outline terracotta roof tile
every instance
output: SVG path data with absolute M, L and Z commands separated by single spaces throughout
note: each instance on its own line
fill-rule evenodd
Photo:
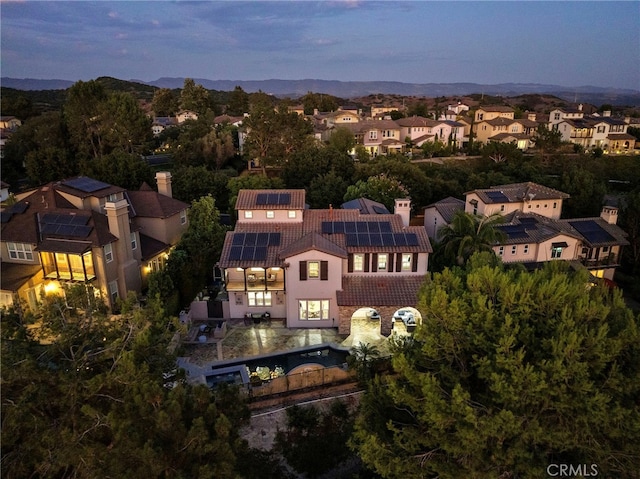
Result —
M 337 292 L 337 304 L 341 306 L 360 306 L 364 305 L 387 306 L 416 306 L 420 288 L 425 280 L 425 276 L 417 275 L 396 275 L 392 276 L 378 276 L 374 277 L 360 276 L 342 276 L 342 290 Z
M 136 216 L 158 218 L 166 218 L 175 215 L 188 208 L 188 204 L 171 197 L 164 195 L 152 190 L 128 191 L 126 194 L 133 209 Z

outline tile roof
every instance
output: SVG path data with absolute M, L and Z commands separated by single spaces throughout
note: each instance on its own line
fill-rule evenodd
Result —
M 426 208 L 434 207 L 447 223 L 451 223 L 456 212 L 464 209 L 465 205 L 465 201 L 452 197 L 447 197 L 447 198 L 431 204 L 425 207 Z
M 521 140 L 530 139 L 532 138 L 532 136 L 524 133 L 500 133 L 489 137 L 489 140 L 502 141 L 509 138 L 513 138 L 517 140 Z
M 70 185 L 69 182 L 85 179 L 95 181 L 90 178 L 79 176 L 74 178 L 70 178 L 51 184 L 55 189 L 72 195 L 79 198 L 95 197 L 100 198 L 106 197 L 112 194 L 120 193 L 126 191 L 125 188 L 100 182 L 96 182 L 96 184 L 101 183 L 105 185 L 104 187 L 93 191 L 84 191 Z
M 342 289 L 336 292 L 338 306 L 360 306 L 364 305 L 381 306 L 416 306 L 418 298 L 418 292 L 425 279 L 422 275 L 396 275 L 392 276 L 342 276 Z
M 35 265 L 14 263 L 5 262 L 3 261 L 0 266 L 1 273 L 0 278 L 0 289 L 6 291 L 17 292 L 19 288 L 32 278 L 41 268 L 40 264 Z
M 278 209 L 293 210 L 302 210 L 305 206 L 305 197 L 306 193 L 304 189 L 282 189 L 278 190 L 266 189 L 251 190 L 247 188 L 239 191 L 235 207 L 236 210 L 247 210 L 251 209 L 266 210 L 274 210 Z M 266 194 L 290 194 L 290 202 L 286 204 L 258 204 L 258 195 L 263 195 Z
M 283 261 L 287 258 L 307 251 L 314 250 L 320 251 L 335 256 L 345 258 L 348 256 L 346 250 L 326 238 L 317 232 L 312 232 L 305 235 L 301 238 L 279 252 L 279 256 Z
M 164 251 L 166 251 L 172 246 L 148 236 L 140 232 L 139 237 L 140 235 L 141 258 L 143 261 L 147 261 L 155 256 L 156 256 Z
M 473 190 L 465 193 L 465 195 L 472 193 L 476 193 L 482 200 L 485 204 L 496 203 L 515 203 L 520 202 L 526 199 L 536 200 L 545 199 L 564 199 L 569 198 L 569 195 L 560 191 L 532 182 L 526 182 L 522 183 L 510 184 L 492 186 L 491 188 Z M 506 201 L 502 200 L 494 200 L 486 194 L 492 192 L 501 192 L 507 199 Z
M 558 221 L 559 227 L 565 231 L 569 230 L 575 232 L 585 243 L 591 247 L 611 246 L 620 245 L 629 245 L 627 238 L 627 233 L 618 226 L 614 224 L 609 223 L 601 217 L 592 217 L 590 218 L 584 218 L 564 219 Z
M 343 203 L 341 206 L 342 209 L 355 209 L 359 210 L 360 214 L 390 214 L 387 208 L 381 203 L 371 200 L 367 198 L 362 197 Z
M 488 106 L 483 106 L 478 108 L 478 110 L 481 110 L 485 112 L 514 112 L 514 109 L 508 106 L 498 105 L 492 105 Z
M 137 191 L 128 191 L 125 193 L 134 212 L 135 216 L 157 218 L 167 218 L 189 208 L 188 204 L 171 197 L 159 193 L 153 190 L 149 186 L 149 189 L 141 189 Z

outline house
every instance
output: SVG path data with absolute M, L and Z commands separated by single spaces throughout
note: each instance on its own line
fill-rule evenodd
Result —
M 9 197 L 9 189 L 10 185 L 0 180 L 0 202 L 2 202 L 6 201 Z
M 405 141 L 410 140 L 415 146 L 421 146 L 426 141 L 433 141 L 435 138 L 435 133 L 433 133 L 433 128 L 439 123 L 434 120 L 419 116 L 414 116 L 406 118 L 401 118 L 395 121 L 400 128 L 400 139 Z
M 515 142 L 518 148 L 522 150 L 526 150 L 532 146 L 532 139 L 536 131 L 538 124 L 536 121 L 529 119 L 516 119 L 501 117 L 498 117 L 487 120 L 482 120 L 473 125 L 476 137 L 476 141 L 486 144 L 490 142 L 503 142 L 508 143 Z
M 22 125 L 21 120 L 13 116 L 0 116 L 0 129 L 14 131 Z
M 429 205 L 424 208 L 424 226 L 430 239 L 437 239 L 436 235 L 439 228 L 444 225 L 450 224 L 456 212 L 460 210 L 464 210 L 465 202 L 462 200 L 452 197 L 448 197 L 444 199 Z
M 314 121 L 330 127 L 334 127 L 348 125 L 360 122 L 360 117 L 358 113 L 351 110 L 339 110 L 331 112 L 322 112 L 314 111 L 313 117 Z
M 424 217 L 424 227 L 431 238 L 435 238 L 440 227 L 451 222 L 456 212 L 463 210 L 469 213 L 487 216 L 497 213 L 504 216 L 504 222 L 497 227 L 505 233 L 505 240 L 493 246 L 494 253 L 506 263 L 521 263 L 530 268 L 534 268 L 547 261 L 560 260 L 571 261 L 588 269 L 593 276 L 611 280 L 618 265 L 622 247 L 629 244 L 624 231 L 617 226 L 617 207 L 609 205 L 603 207 L 600 217 L 586 218 L 560 219 L 563 200 L 569 198 L 568 194 L 534 183 L 500 185 L 485 189 L 478 189 L 466 193 L 465 201 L 453 198 L 447 198 L 426 207 Z
M 167 128 L 177 125 L 177 120 L 172 117 L 154 117 L 152 124 L 152 132 L 154 136 L 157 136 L 163 131 Z
M 580 145 L 585 149 L 594 148 L 601 148 L 607 153 L 626 153 L 633 152 L 636 141 L 635 137 L 627 133 L 628 123 L 621 119 L 613 118 L 607 111 L 603 116 L 597 115 L 587 115 L 577 119 L 567 118 L 563 118 L 553 125 L 553 128 L 561 133 L 562 141 Z
M 367 150 L 371 156 L 384 155 L 394 152 L 402 151 L 406 144 L 401 137 L 399 124 L 392 120 L 369 120 L 356 123 L 345 123 L 342 125 L 350 130 L 354 134 L 357 144 L 363 145 Z
M 504 215 L 514 211 L 533 212 L 550 218 L 559 219 L 561 214 L 563 200 L 569 198 L 569 194 L 531 182 L 514 184 L 500 185 L 485 189 L 478 189 L 465 193 L 465 211 L 469 213 L 488 216 L 497 213 Z
M 198 115 L 196 112 L 189 110 L 181 110 L 183 111 L 179 111 L 176 115 L 176 120 L 178 124 L 182 124 L 184 122 L 188 120 L 194 120 L 194 121 L 198 119 Z
M 111 308 L 130 291 L 140 292 L 145 283 L 146 275 L 164 260 L 187 226 L 187 204 L 171 198 L 171 174 L 159 171 L 156 175 L 159 191 L 155 192 L 146 187 L 138 193 L 82 176 L 51 183 L 18 195 L 16 204 L 2 211 L 2 237 L 0 243 L 0 255 L 2 262 L 2 281 L 3 305 L 15 304 L 18 299 L 32 309 L 36 309 L 42 293 L 61 292 L 65 283 L 90 284 L 107 302 Z
M 549 115 L 549 122 L 548 126 L 550 130 L 556 125 L 562 121 L 566 119 L 572 120 L 581 119 L 584 117 L 583 105 L 580 104 L 575 107 L 569 107 L 559 108 L 552 110 Z
M 474 123 L 499 118 L 514 119 L 515 114 L 515 110 L 511 107 L 499 105 L 493 105 L 491 106 L 486 106 L 480 107 L 476 110 L 475 115 L 475 119 Z
M 376 308 L 381 314 L 381 333 L 387 335 L 391 333 L 393 312 L 400 307 L 415 307 L 419 288 L 426 274 L 431 245 L 422 226 L 409 226 L 410 200 L 396 200 L 395 214 L 362 214 L 356 209 L 305 209 L 305 190 L 240 190 L 235 207 L 239 216 L 235 231 L 227 233 L 219 265 L 224 271 L 224 278 L 229 295 L 228 314 L 230 318 L 259 317 L 266 314 L 273 318 L 286 318 L 287 327 L 306 328 L 338 328 L 340 334 L 349 334 L 353 314 L 362 307 Z
M 384 204 L 371 200 L 367 198 L 362 197 L 343 203 L 341 206 L 342 209 L 357 209 L 362 215 L 371 214 L 388 214 L 390 213 Z

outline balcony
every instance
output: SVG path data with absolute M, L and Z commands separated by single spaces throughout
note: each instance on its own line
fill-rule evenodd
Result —
M 595 268 L 599 267 L 606 266 L 614 267 L 619 265 L 618 261 L 619 259 L 617 254 L 610 254 L 598 259 L 589 259 L 583 256 L 578 257 L 579 262 L 588 268 Z
M 280 270 L 273 270 L 267 269 L 266 272 L 262 271 L 235 271 L 227 273 L 226 290 L 229 291 L 285 291 L 284 273 Z

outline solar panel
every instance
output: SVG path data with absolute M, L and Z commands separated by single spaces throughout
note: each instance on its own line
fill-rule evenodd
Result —
M 11 211 L 3 211 L 1 212 L 0 213 L 1 223 L 8 223 L 10 220 L 13 214 Z
M 349 246 L 359 246 L 359 239 L 357 234 L 353 233 L 347 233 L 346 236 L 346 245 Z
M 588 220 L 586 221 L 577 221 L 569 222 L 574 228 L 592 244 L 616 241 L 614 237 L 593 220 Z
M 268 196 L 267 200 L 267 204 L 271 205 L 275 205 L 279 204 L 279 194 L 275 193 L 269 193 Z
M 356 231 L 359 233 L 368 233 L 369 229 L 368 228 L 368 224 L 364 222 L 357 222 L 356 225 Z
M 381 222 L 379 223 L 380 231 L 384 233 L 389 233 L 392 231 L 390 222 Z
M 58 226 L 58 225 L 50 223 L 47 223 L 42 225 L 41 232 L 44 234 L 55 234 L 57 230 Z
M 357 231 L 356 228 L 356 223 L 354 222 L 344 222 L 344 229 L 345 233 L 354 233 Z
M 256 204 L 259 205 L 265 205 L 267 204 L 268 196 L 266 193 L 258 193 L 256 197 Z
M 281 237 L 281 233 L 277 232 L 278 233 L 270 233 L 269 236 L 268 242 L 268 246 L 276 246 L 280 245 Z
M 377 233 L 372 233 L 374 234 L 370 234 L 371 245 L 374 246 L 383 246 L 383 240 L 381 234 Z
M 331 222 L 322 222 L 321 227 L 322 234 L 333 234 L 333 232 L 334 224 Z
M 82 226 L 84 226 L 88 224 L 90 217 L 87 216 L 71 215 L 72 219 L 71 224 Z
M 63 182 L 62 184 L 69 187 L 88 193 L 92 193 L 111 186 L 109 184 L 87 177 L 79 177 Z
M 405 235 L 408 247 L 409 246 L 418 246 L 418 239 L 416 234 L 414 233 L 406 233 Z
M 407 240 L 404 233 L 395 233 L 394 235 L 394 239 L 396 246 L 407 246 Z
M 341 221 L 338 221 L 333 223 L 333 232 L 335 233 L 344 234 L 345 232 L 345 222 Z
M 74 225 L 74 231 L 72 235 L 72 236 L 76 237 L 80 237 L 82 238 L 87 237 L 90 233 L 93 227 L 89 226 L 76 225 L 75 227 Z
M 58 215 L 49 213 L 45 214 L 41 217 L 41 223 L 53 224 L 57 224 Z
M 232 260 L 240 260 L 241 258 L 243 248 L 240 246 L 233 246 L 230 248 L 229 259 Z
M 256 245 L 261 246 L 265 246 L 268 244 L 269 240 L 269 233 L 266 233 L 262 232 L 257 234 Z
M 291 202 L 291 194 L 289 193 L 280 193 L 278 201 L 279 206 L 280 205 L 289 205 Z
M 377 214 L 389 214 L 388 210 L 385 209 L 387 208 L 380 207 L 376 205 L 373 205 L 372 208 Z
M 376 233 L 380 232 L 380 226 L 378 222 L 369 222 L 368 224 L 369 232 L 372 233 Z
M 233 245 L 243 245 L 244 243 L 245 237 L 245 233 L 236 233 L 233 235 L 232 244 Z
M 240 257 L 240 259 L 246 261 L 255 259 L 254 258 L 255 250 L 255 246 L 245 246 L 242 250 Z
M 536 218 L 530 217 L 521 217 L 520 219 L 519 217 L 519 222 L 524 225 L 534 225 L 538 222 Z
M 253 259 L 258 261 L 262 261 L 266 260 L 267 256 L 267 247 L 265 246 L 257 246 L 255 249 L 254 257 Z
M 391 233 L 381 233 L 382 243 L 383 246 L 395 246 L 394 235 Z
M 245 236 L 244 246 L 254 246 L 256 245 L 257 237 L 257 233 L 246 233 Z
M 74 231 L 76 226 L 64 224 L 59 224 L 58 227 L 56 234 L 60 235 L 69 236 L 73 236 Z
M 498 202 L 508 202 L 509 200 L 507 196 L 502 192 L 498 191 L 488 191 L 490 192 L 485 192 L 486 196 L 493 201 Z
M 371 242 L 370 235 L 367 233 L 361 233 L 357 235 L 358 237 L 359 246 L 371 246 Z

